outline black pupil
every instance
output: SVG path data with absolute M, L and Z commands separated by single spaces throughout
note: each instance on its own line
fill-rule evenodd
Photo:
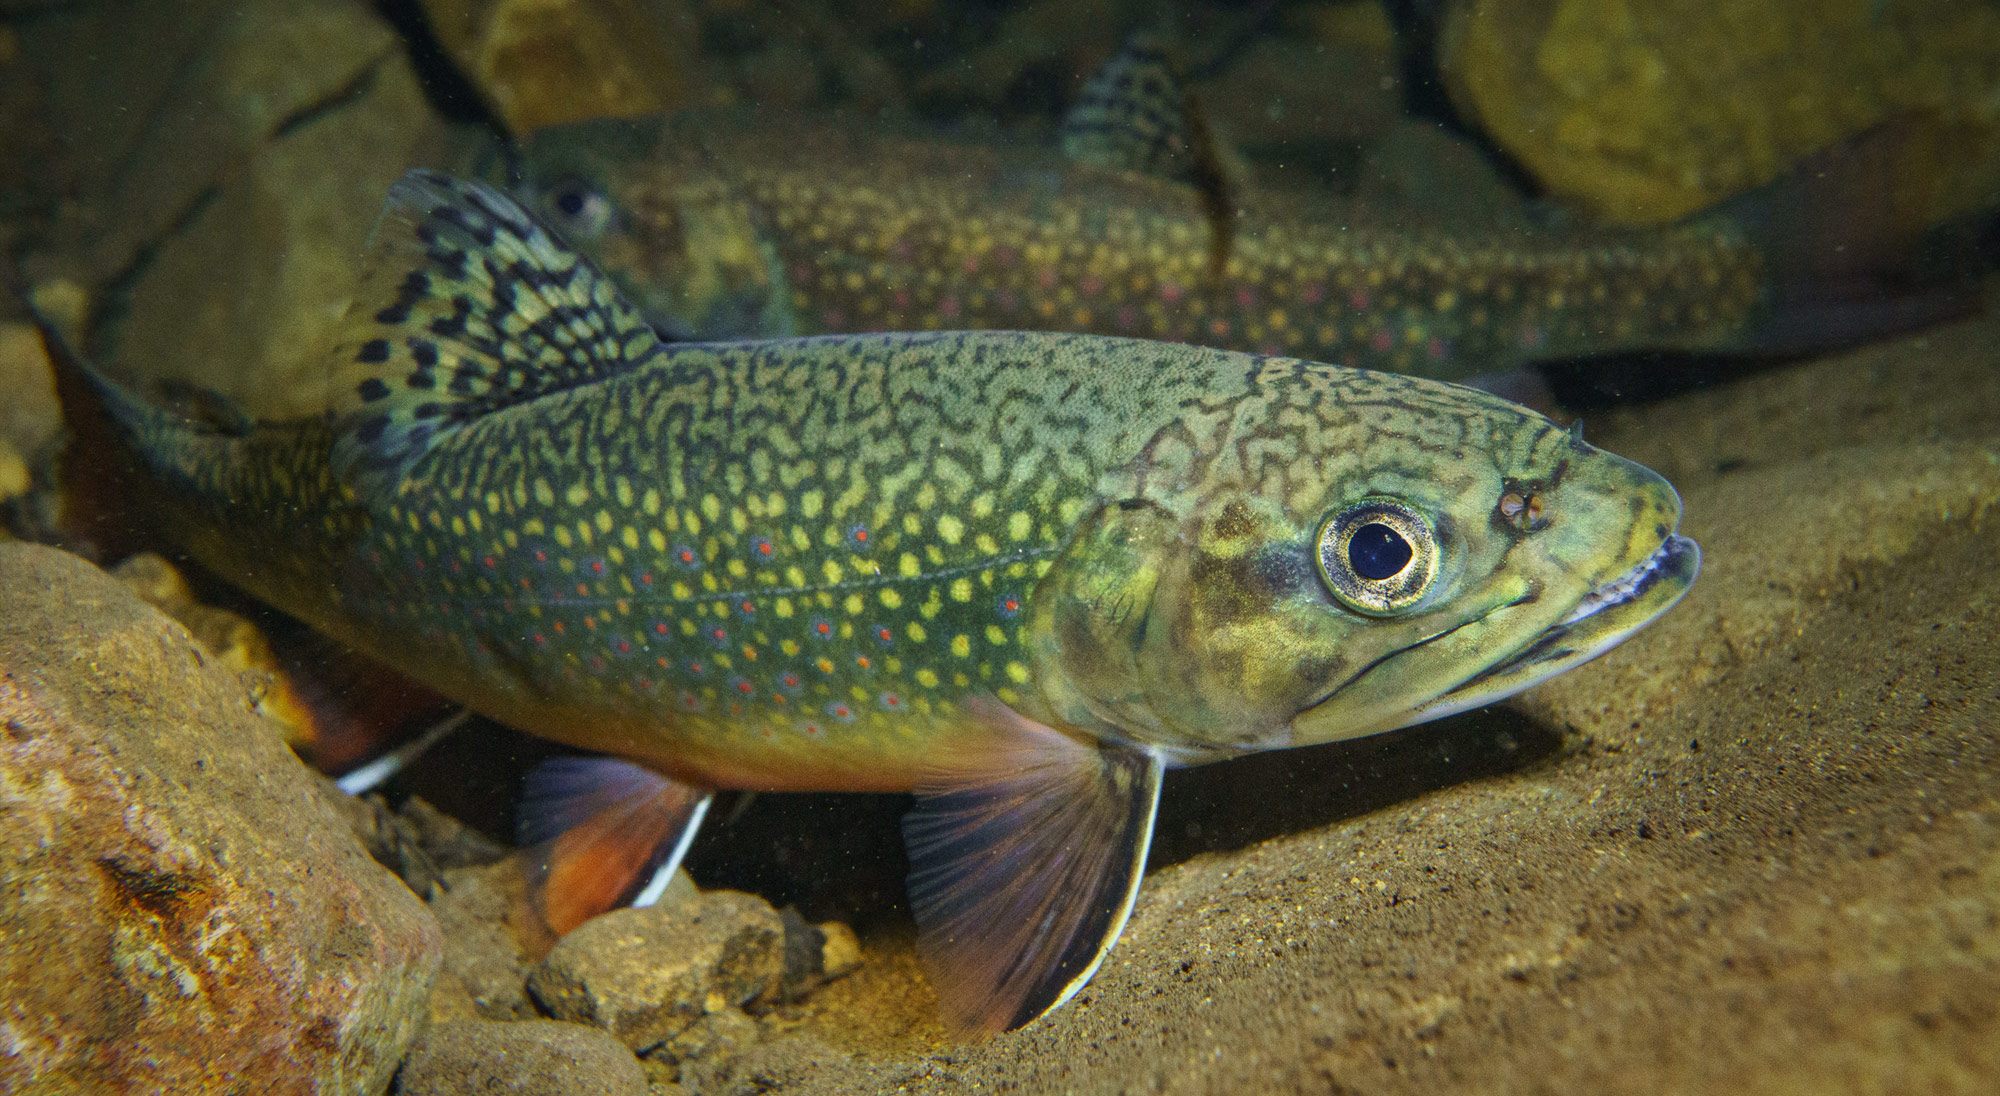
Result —
M 586 203 L 586 196 L 580 189 L 566 189 L 556 195 L 554 203 L 557 209 L 566 216 L 573 217 L 578 215 L 584 210 Z
M 1349 563 L 1355 573 L 1368 580 L 1384 580 L 1400 573 L 1413 558 L 1413 549 L 1404 537 L 1388 526 L 1380 523 L 1370 523 L 1357 530 L 1350 539 L 1348 546 Z

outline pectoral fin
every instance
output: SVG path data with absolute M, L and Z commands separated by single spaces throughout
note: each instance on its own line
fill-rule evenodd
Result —
M 903 823 L 911 866 L 909 893 L 919 932 L 918 948 L 934 974 L 947 1020 L 962 1030 L 991 1033 L 1019 1027 L 1067 1000 L 1090 979 L 1121 932 L 1131 911 L 1148 851 L 1164 763 L 1158 754 L 1137 748 L 1081 741 L 1026 718 L 993 700 L 974 703 L 974 716 L 993 733 L 989 745 L 942 764 L 919 787 L 917 805 Z
M 682 783 L 617 758 L 561 758 L 545 762 L 530 772 L 524 782 L 519 828 L 520 843 L 530 848 L 530 903 L 554 933 L 563 935 L 590 918 L 624 904 L 643 905 L 656 901 L 685 855 L 713 797 L 710 790 Z

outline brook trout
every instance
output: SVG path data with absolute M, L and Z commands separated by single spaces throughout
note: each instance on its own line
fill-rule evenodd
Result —
M 1330 196 L 1257 194 L 1240 184 L 1159 52 L 1129 48 L 1090 84 L 1061 134 L 1060 150 L 888 134 L 875 127 L 822 119 L 761 126 L 687 116 L 643 122 L 592 123 L 537 132 L 521 152 L 524 200 L 612 276 L 667 334 L 692 339 L 900 330 L 1015 328 L 1141 336 L 1446 378 L 1506 371 L 1526 363 L 1645 349 L 1748 350 L 1799 337 L 1822 313 L 1800 317 L 1792 294 L 1816 256 L 1775 253 L 1741 216 L 1715 214 L 1656 231 L 1448 231 L 1350 218 Z
M 907 828 L 912 906 L 951 1021 L 964 1030 L 1023 1024 L 1069 997 L 1093 974 L 1133 908 L 1164 768 L 1384 731 L 1494 701 L 1596 656 L 1675 603 L 1697 575 L 1697 546 L 1674 533 L 1681 504 L 1665 480 L 1518 406 L 1444 383 L 1280 358 L 1089 335 L 952 332 L 668 345 L 602 275 L 496 190 L 415 172 L 392 190 L 334 373 L 341 400 L 328 414 L 284 422 L 198 423 L 144 402 L 76 362 L 152 477 L 166 530 L 216 573 L 487 716 L 618 760 L 564 763 L 533 779 L 527 809 L 553 839 L 546 905 L 559 929 L 679 857 L 714 788 L 919 791 Z M 610 885 L 591 875 L 607 848 L 624 868 Z

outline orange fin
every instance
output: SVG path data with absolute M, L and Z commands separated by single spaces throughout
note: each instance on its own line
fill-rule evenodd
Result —
M 560 936 L 595 916 L 624 904 L 647 905 L 657 900 L 687 852 L 713 797 L 710 790 L 675 781 L 632 763 L 609 757 L 560 757 L 537 766 L 525 777 L 518 830 L 522 846 L 528 847 L 529 894 L 532 907 L 550 929 Z
M 1123 929 L 1132 908 L 1149 847 L 1165 760 L 1155 751 L 1080 741 L 1020 715 L 993 700 L 974 701 L 973 715 L 993 734 L 992 747 L 949 760 L 927 775 L 903 827 L 911 865 L 908 891 L 919 932 L 918 949 L 933 973 L 948 1022 L 964 1032 L 993 1033 L 1021 1026 L 1062 1003 L 1088 982 Z

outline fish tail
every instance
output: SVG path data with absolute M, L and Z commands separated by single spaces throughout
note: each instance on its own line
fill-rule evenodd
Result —
M 1926 326 L 1977 309 L 1975 283 L 1955 264 L 1925 267 L 1919 259 L 1944 238 L 1937 232 L 1927 234 L 1920 215 L 1905 198 L 1912 150 L 1924 127 L 1921 116 L 1904 115 L 1879 124 L 1857 136 L 1815 153 L 1769 184 L 1727 202 L 1695 222 L 1722 223 L 1746 236 L 1764 255 L 1767 272 L 1765 302 L 1753 322 L 1736 332 L 1725 349 L 1746 353 L 1791 354 L 1827 350 Z

